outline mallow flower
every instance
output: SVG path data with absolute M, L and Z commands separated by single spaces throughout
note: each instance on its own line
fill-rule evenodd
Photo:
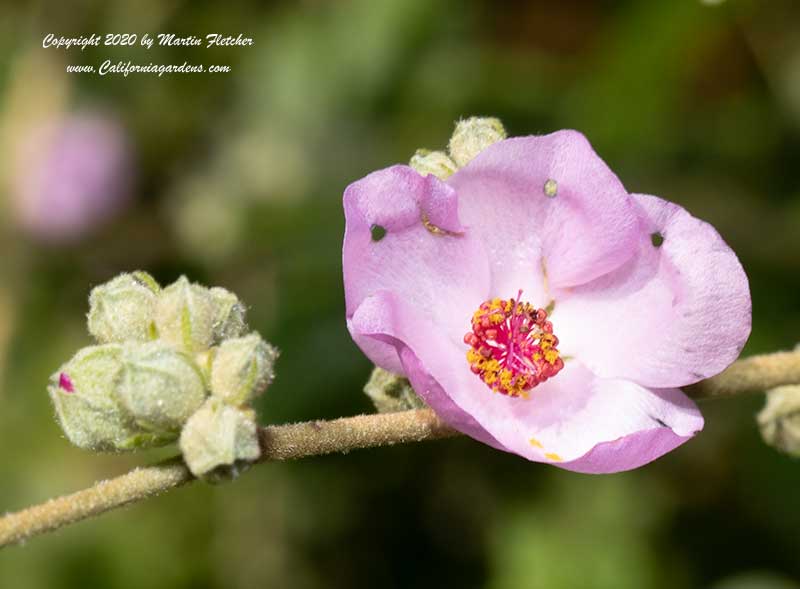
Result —
M 75 241 L 83 237 L 119 213 L 128 205 L 131 198 L 131 182 L 133 175 L 132 151 L 128 136 L 117 119 L 89 112 L 84 114 L 64 115 L 53 121 L 31 129 L 17 153 L 10 194 L 17 223 L 28 235 L 43 242 L 60 243 Z
M 639 467 L 678 447 L 704 427 L 697 405 L 678 389 L 716 374 L 737 358 L 750 332 L 751 304 L 747 278 L 737 258 L 712 226 L 694 217 L 681 207 L 654 196 L 629 193 L 580 132 L 563 130 L 548 135 L 492 139 L 489 146 L 460 158 L 439 153 L 432 173 L 424 166 L 395 165 L 372 173 L 348 186 L 344 194 L 345 227 L 343 262 L 347 325 L 356 343 L 377 366 L 406 377 L 423 400 L 448 424 L 477 440 L 528 459 L 586 473 L 608 473 Z

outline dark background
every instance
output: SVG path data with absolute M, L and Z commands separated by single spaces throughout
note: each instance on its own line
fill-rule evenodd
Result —
M 584 132 L 630 191 L 659 194 L 715 225 L 740 257 L 750 278 L 754 305 L 753 332 L 744 354 L 792 348 L 800 332 L 800 4 L 792 0 L 705 2 L 685 0 L 527 2 L 384 0 L 225 3 L 145 0 L 136 2 L 0 4 L 0 510 L 16 510 L 154 460 L 175 450 L 123 456 L 95 456 L 69 446 L 55 423 L 45 389 L 48 376 L 89 339 L 84 326 L 88 289 L 122 271 L 142 268 L 166 284 L 185 272 L 191 279 L 232 289 L 250 305 L 250 324 L 282 350 L 275 384 L 259 402 L 260 419 L 267 423 L 342 416 L 371 410 L 361 390 L 371 367 L 346 332 L 341 281 L 342 190 L 368 171 L 407 160 L 417 147 L 443 148 L 457 118 L 477 114 L 499 116 L 513 136 L 573 127 Z M 708 422 L 702 435 L 664 458 L 635 472 L 604 476 L 579 475 L 532 463 L 462 439 L 258 466 L 231 486 L 194 485 L 0 552 L 0 586 L 19 588 L 423 587 L 662 588 L 771 589 L 800 586 L 800 464 L 763 445 L 753 418 L 764 398 L 744 397 L 701 405 Z M 21 146 L 43 120 L 66 120 L 76 113 L 101 113 L 123 128 L 132 151 L 133 198 L 112 217 L 70 237 L 24 227 L 18 217 L 20 175 L 57 174 L 49 163 L 14 165 Z M 96 33 L 246 34 L 256 43 L 247 48 L 134 48 L 42 49 L 40 40 L 48 32 L 66 36 Z M 106 58 L 133 62 L 229 64 L 231 74 L 98 76 L 65 72 L 65 64 L 98 64 Z M 42 217 L 63 214 L 43 198 Z

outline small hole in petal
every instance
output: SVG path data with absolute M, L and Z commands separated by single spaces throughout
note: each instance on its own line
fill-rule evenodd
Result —
M 371 237 L 372 241 L 377 242 L 381 240 L 385 237 L 387 232 L 386 228 L 382 226 L 377 224 L 373 224 L 370 229 L 371 233 Z
M 547 197 L 552 198 L 556 197 L 558 192 L 558 184 L 556 180 L 552 179 L 548 179 L 545 183 L 543 188 L 544 192 Z
M 653 246 L 657 248 L 662 246 L 661 245 L 663 244 L 664 240 L 664 236 L 659 232 L 655 232 L 651 234 L 651 242 Z

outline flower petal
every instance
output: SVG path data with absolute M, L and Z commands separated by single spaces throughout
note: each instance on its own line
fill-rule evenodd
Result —
M 645 386 L 668 387 L 688 385 L 718 373 L 737 358 L 751 330 L 751 303 L 747 278 L 736 256 L 712 226 L 693 217 L 680 206 L 652 196 L 634 195 L 640 206 L 643 231 L 636 257 L 613 272 L 590 283 L 558 295 L 552 319 L 563 354 L 576 356 L 598 375 L 633 380 Z
M 453 366 L 454 370 L 448 370 L 448 365 L 454 358 L 451 352 L 457 350 L 457 346 L 423 317 L 406 306 L 391 292 L 382 289 L 364 300 L 347 323 L 352 336 L 357 341 L 371 340 L 392 347 L 402 364 L 402 370 L 397 372 L 407 375 L 415 391 L 436 413 L 444 421 L 460 431 L 496 448 L 506 450 L 495 439 L 468 414 L 451 400 L 442 386 L 418 358 L 414 349 L 408 346 L 404 339 L 415 333 L 425 345 L 418 346 L 429 354 L 428 363 L 445 375 L 458 373 L 458 366 Z M 465 356 L 460 359 L 466 367 Z
M 455 341 L 460 341 L 469 326 L 469 318 L 474 310 L 487 297 L 489 284 L 488 264 L 483 248 L 459 222 L 457 196 L 454 190 L 433 176 L 423 177 L 407 166 L 394 166 L 373 173 L 349 186 L 344 195 L 346 226 L 343 250 L 343 264 L 347 318 L 351 318 L 363 300 L 379 289 L 387 290 L 404 301 Z M 354 335 L 356 342 L 372 361 L 386 369 L 402 374 L 402 365 L 394 347 L 371 338 Z
M 363 302 L 349 323 L 352 333 L 395 346 L 412 386 L 441 417 L 457 429 L 488 444 L 539 462 L 549 462 L 561 467 L 582 472 L 613 472 L 637 467 L 654 459 L 687 440 L 702 427 L 703 420 L 694 404 L 677 389 L 649 390 L 629 381 L 596 378 L 584 365 L 573 360 L 555 377 L 532 390 L 530 399 L 511 398 L 492 392 L 467 367 L 464 345 L 455 344 L 402 301 L 387 291 L 381 291 Z
M 492 296 L 511 297 L 521 288 L 526 291 L 526 299 L 538 306 L 545 306 L 550 300 L 544 288 L 543 266 L 550 286 L 563 287 L 585 283 L 616 268 L 628 260 L 635 250 L 639 231 L 635 207 L 620 181 L 593 150 L 584 136 L 576 131 L 560 131 L 549 135 L 512 138 L 493 144 L 446 182 L 459 193 L 459 214 L 462 221 L 485 245 L 491 264 Z
M 517 411 L 518 418 L 535 429 L 529 444 L 541 444 L 545 458 L 564 469 L 587 473 L 607 473 L 633 469 L 648 463 L 687 441 L 703 427 L 703 418 L 695 404 L 678 389 L 648 389 L 631 381 L 598 378 L 573 360 L 566 365 L 573 372 L 568 379 L 559 380 L 560 375 L 547 383 L 548 387 L 533 391 L 528 406 L 521 403 Z M 500 441 L 509 446 L 505 436 L 493 432 Z M 516 446 L 511 449 L 525 455 L 525 447 Z

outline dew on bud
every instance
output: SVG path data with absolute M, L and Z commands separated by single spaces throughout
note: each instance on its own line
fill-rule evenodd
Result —
M 91 291 L 88 329 L 103 344 L 84 348 L 52 375 L 48 387 L 61 427 L 74 445 L 94 451 L 121 451 L 162 446 L 179 440 L 193 473 L 211 482 L 228 479 L 235 476 L 260 455 L 255 414 L 248 404 L 274 380 L 273 365 L 279 353 L 256 333 L 246 335 L 245 308 L 235 294 L 223 288 L 209 288 L 189 282 L 185 275 L 163 290 L 148 273 L 125 273 Z
M 153 322 L 157 297 L 160 288 L 155 280 L 145 272 L 124 273 L 112 280 L 93 289 L 89 299 L 90 310 L 87 316 L 89 332 L 101 343 L 122 342 L 128 340 L 147 341 L 153 338 L 155 329 Z
M 83 348 L 51 377 L 48 391 L 55 407 L 58 420 L 68 439 L 79 448 L 101 452 L 125 451 L 139 448 L 160 446 L 175 440 L 176 434 L 158 434 L 144 430 L 132 419 L 119 399 L 116 390 L 122 371 L 122 347 L 116 343 Z
M 128 343 L 123 347 L 121 375 L 117 389 L 120 400 L 136 423 L 146 430 L 165 433 L 178 431 L 183 424 L 202 404 L 206 396 L 205 385 L 199 369 L 191 358 L 162 342 L 152 342 L 145 344 Z
M 213 343 L 217 344 L 225 340 L 244 335 L 248 330 L 246 319 L 246 309 L 236 295 L 222 287 L 214 287 L 209 290 L 215 306 L 213 322 Z
M 266 343 L 258 334 L 254 333 L 244 337 L 227 340 L 220 345 L 214 357 L 211 372 L 211 394 L 235 406 L 247 404 L 264 391 L 274 378 L 274 363 L 278 355 L 278 350 Z
M 190 354 L 194 354 L 209 348 L 213 341 L 216 305 L 210 290 L 198 284 L 191 283 L 183 275 L 179 280 L 165 288 L 158 298 L 155 311 L 155 324 L 160 338 Z
M 187 465 L 194 475 L 214 482 L 227 475 L 233 478 L 243 467 L 260 457 L 260 449 L 254 411 L 230 406 L 218 398 L 210 397 L 201 408 L 190 417 L 182 431 L 179 444 Z

